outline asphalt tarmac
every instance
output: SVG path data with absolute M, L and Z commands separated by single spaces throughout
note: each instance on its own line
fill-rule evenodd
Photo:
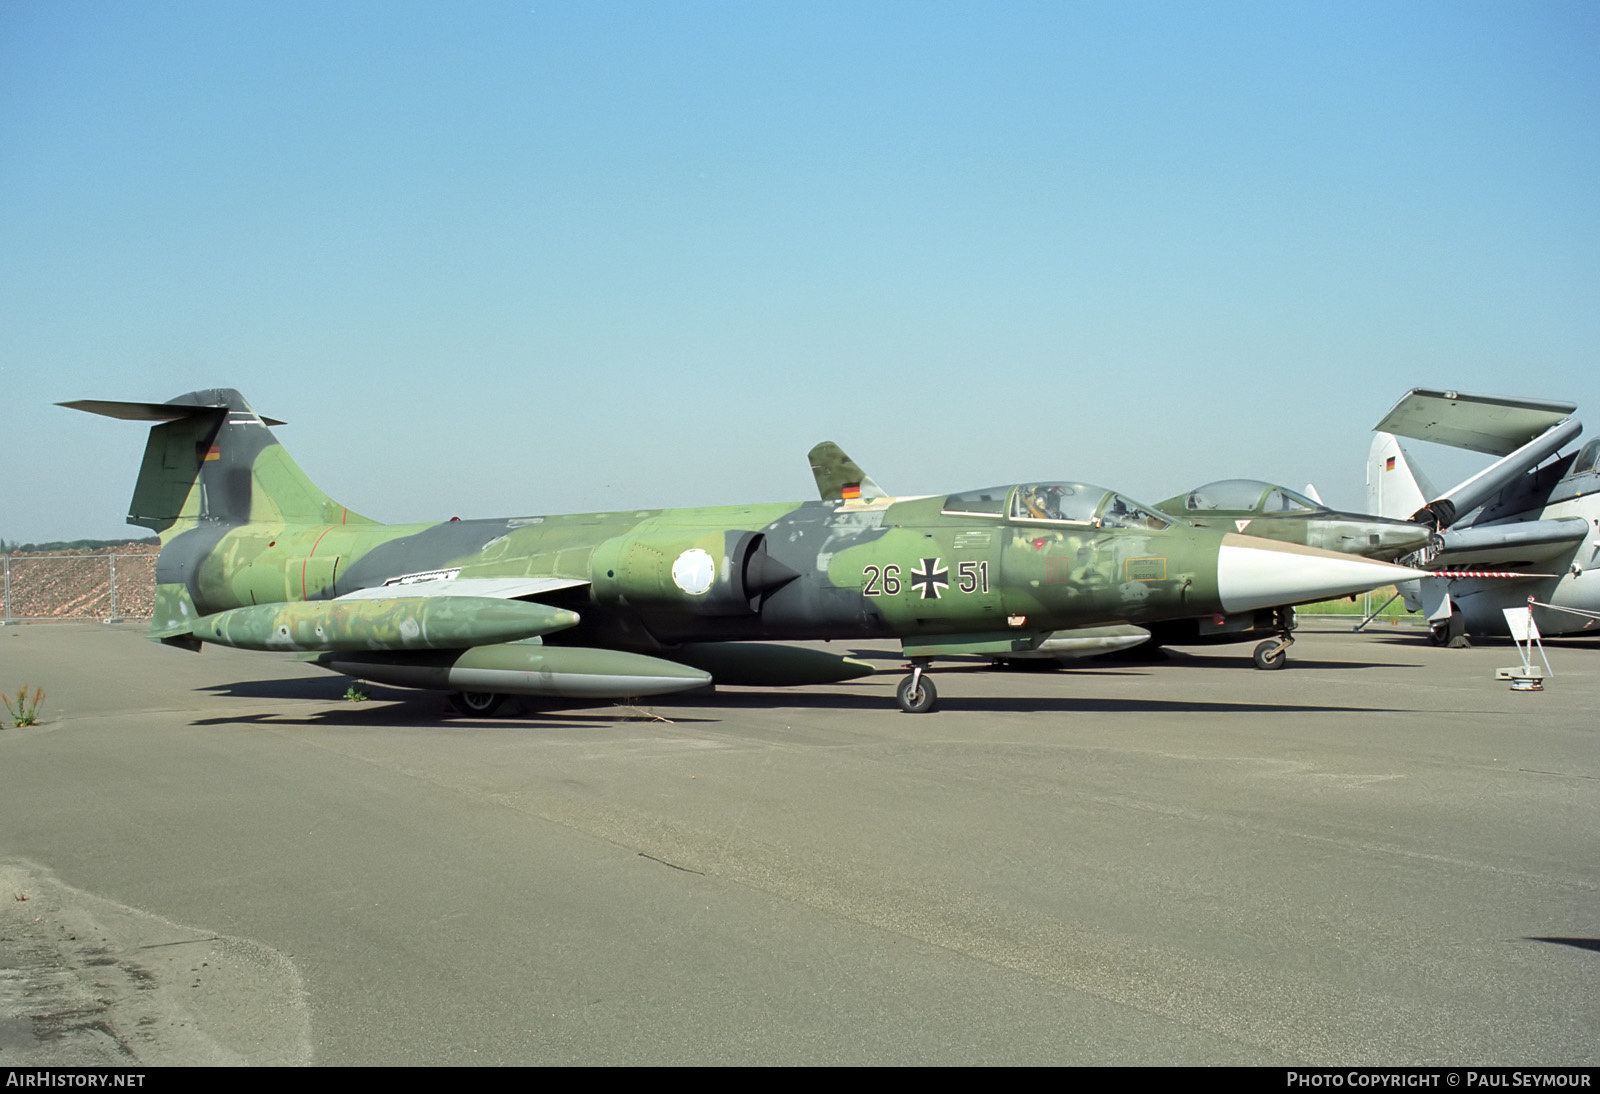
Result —
M 913 717 L 893 708 L 894 648 L 861 646 L 886 672 L 851 684 L 783 691 L 736 689 L 649 701 L 645 707 L 555 706 L 489 721 L 447 716 L 442 697 L 373 687 L 367 702 L 345 701 L 347 682 L 283 657 L 210 648 L 197 655 L 144 642 L 138 624 L 0 627 L 0 687 L 44 686 L 41 724 L 0 733 L 0 1064 L 1594 1064 L 1600 1060 L 1600 647 L 1551 643 L 1552 677 L 1542 693 L 1513 693 L 1493 672 L 1518 660 L 1510 645 L 1443 651 L 1411 632 L 1303 633 L 1283 672 L 1251 669 L 1248 645 L 1181 651 L 1159 664 L 1089 662 L 1054 673 L 937 669 L 942 711 Z

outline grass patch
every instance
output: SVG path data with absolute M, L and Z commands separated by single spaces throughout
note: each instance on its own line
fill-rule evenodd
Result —
M 4 706 L 15 727 L 20 728 L 36 724 L 39 710 L 46 696 L 41 688 L 35 687 L 30 696 L 29 685 L 24 683 L 14 696 L 8 696 L 4 691 L 0 691 L 0 701 Z
M 1352 599 L 1348 597 L 1302 605 L 1295 609 L 1298 615 L 1311 616 L 1347 616 L 1362 619 L 1396 595 L 1395 586 L 1385 586 L 1372 592 Z M 1403 599 L 1394 599 L 1374 618 L 1378 620 L 1393 621 L 1407 619 L 1412 613 L 1407 612 Z

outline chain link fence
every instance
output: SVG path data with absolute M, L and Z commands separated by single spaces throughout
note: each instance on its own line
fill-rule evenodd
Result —
M 3 602 L 0 606 L 0 626 L 24 622 L 97 620 L 108 622 L 148 619 L 153 611 L 156 553 L 0 555 L 3 572 Z

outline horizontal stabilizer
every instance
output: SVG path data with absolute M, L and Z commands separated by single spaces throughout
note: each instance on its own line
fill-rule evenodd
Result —
M 166 422 L 229 410 L 228 406 L 220 404 L 203 405 L 94 400 L 75 400 L 56 404 L 63 407 L 127 421 Z M 278 426 L 287 424 L 279 420 L 261 417 L 259 421 L 268 426 Z
M 1373 430 L 1499 456 L 1508 455 L 1571 415 L 1576 409 L 1576 403 L 1466 394 L 1443 390 L 1414 389 L 1398 401 Z

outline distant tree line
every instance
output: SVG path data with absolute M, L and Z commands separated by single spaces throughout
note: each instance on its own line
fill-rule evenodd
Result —
M 159 545 L 160 539 L 153 536 L 148 538 L 132 540 L 126 539 L 96 540 L 82 539 L 70 541 L 60 541 L 20 544 L 0 538 L 0 554 L 71 550 L 92 551 L 134 543 L 148 545 Z

